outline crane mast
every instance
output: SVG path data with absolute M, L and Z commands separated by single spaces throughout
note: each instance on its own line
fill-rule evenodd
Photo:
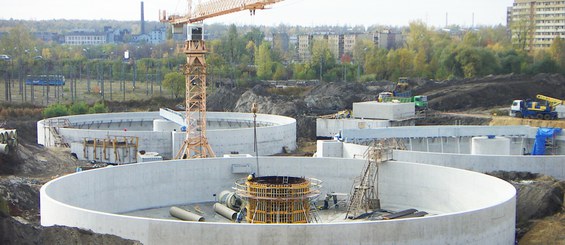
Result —
M 184 69 L 186 87 L 185 108 L 186 136 L 181 147 L 175 157 L 175 159 L 216 157 L 208 142 L 206 135 L 206 95 L 207 79 L 206 60 L 205 56 L 207 52 L 206 45 L 201 24 L 206 19 L 246 10 L 250 11 L 251 15 L 255 15 L 255 10 L 260 9 L 266 9 L 267 5 L 275 4 L 284 0 L 209 0 L 202 3 L 199 1 L 192 9 L 192 0 L 187 0 L 188 12 L 185 16 L 175 15 L 167 16 L 165 11 L 159 13 L 159 18 L 161 22 L 166 22 L 173 25 L 173 31 L 180 29 L 186 24 L 198 23 L 199 25 L 189 27 L 188 32 L 188 37 L 185 43 L 184 52 L 187 57 L 187 63 Z

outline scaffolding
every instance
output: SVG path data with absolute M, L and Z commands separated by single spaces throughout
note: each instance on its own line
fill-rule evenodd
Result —
M 103 139 L 97 138 L 84 138 L 83 143 L 83 155 L 85 159 L 100 162 L 112 164 L 128 164 L 137 162 L 137 154 L 139 141 L 139 137 L 129 136 L 109 136 Z
M 321 181 L 316 179 L 308 178 L 302 178 L 283 176 L 269 176 L 246 179 L 241 179 L 236 182 L 236 194 L 247 202 L 245 207 L 247 211 L 246 220 L 249 223 L 263 224 L 268 223 L 279 223 L 290 224 L 311 223 L 319 221 L 315 205 L 311 204 L 320 195 Z
M 364 154 L 364 157 L 367 161 L 363 168 L 360 176 L 355 179 L 351 192 L 347 212 L 345 218 L 349 218 L 354 219 L 360 215 L 368 213 L 370 210 L 375 211 L 376 209 L 380 209 L 380 200 L 378 196 L 378 175 L 379 167 L 382 163 L 392 159 L 392 150 L 394 149 L 405 150 L 406 148 L 401 140 L 393 139 L 389 139 L 387 140 L 373 141 Z
M 44 121 L 44 134 L 46 146 L 50 146 L 61 147 L 69 148 L 70 146 L 65 140 L 63 136 L 59 132 L 59 128 L 71 128 L 72 126 L 69 120 L 64 118 L 57 118 L 55 119 L 49 119 Z

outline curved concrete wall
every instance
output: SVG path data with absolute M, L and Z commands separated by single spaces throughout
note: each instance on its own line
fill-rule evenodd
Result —
M 134 217 L 115 214 L 135 210 L 181 204 L 214 201 L 213 194 L 232 187 L 234 180 L 245 176 L 232 173 L 232 164 L 246 164 L 255 165 L 251 159 L 231 158 L 205 159 L 156 162 L 105 168 L 73 174 L 51 181 L 41 188 L 41 224 L 45 226 L 62 225 L 85 228 L 100 233 L 114 234 L 127 238 L 139 240 L 145 244 L 181 244 L 189 242 L 196 244 L 403 244 L 514 244 L 515 206 L 515 190 L 510 184 L 492 177 L 473 172 L 436 166 L 396 162 L 387 162 L 382 165 L 379 172 L 379 194 L 383 207 L 407 208 L 412 207 L 441 214 L 427 217 L 403 220 L 294 225 L 262 225 L 219 223 L 197 223 Z M 322 158 L 260 158 L 260 175 L 282 175 L 314 177 L 324 181 L 324 192 L 349 192 L 353 180 L 359 173 L 366 161 L 354 159 Z
M 158 112 L 138 112 L 136 113 L 118 113 L 83 115 L 63 117 L 52 119 L 66 119 L 73 125 L 80 125 L 99 124 L 106 125 L 110 123 L 121 125 L 128 130 L 115 130 L 116 126 L 86 129 L 58 127 L 58 131 L 67 143 L 73 143 L 82 144 L 84 138 L 96 138 L 103 139 L 109 136 L 139 136 L 139 150 L 157 152 L 167 158 L 172 158 L 178 151 L 186 134 L 182 132 L 156 132 L 148 129 L 152 128 L 153 120 L 161 118 Z M 290 150 L 296 150 L 296 119 L 281 116 L 258 114 L 257 121 L 264 125 L 272 125 L 257 128 L 258 151 L 260 155 L 270 155 L 281 153 L 286 146 Z M 253 128 L 233 128 L 231 129 L 209 129 L 207 134 L 211 147 L 218 156 L 234 152 L 253 154 Z M 207 112 L 208 120 L 245 121 L 253 121 L 253 115 L 248 113 L 235 113 Z M 38 144 L 53 146 L 55 139 L 44 126 L 45 123 L 43 119 L 37 123 Z M 77 155 L 82 156 L 82 151 L 76 151 Z
M 452 150 L 457 149 L 458 137 L 470 137 L 487 135 L 506 136 L 520 136 L 531 141 L 535 138 L 537 128 L 526 126 L 498 126 L 494 127 L 486 126 L 427 126 L 425 127 L 407 127 L 380 129 L 354 130 L 345 130 L 344 134 L 351 142 L 387 138 L 435 138 L 444 137 L 448 140 L 451 136 L 455 139 L 447 142 L 455 145 L 449 146 L 450 152 L 438 152 L 437 141 L 433 147 L 428 147 L 429 152 L 423 147 L 414 147 L 414 151 L 394 151 L 393 159 L 401 161 L 451 167 L 480 172 L 505 171 L 521 171 L 544 174 L 560 180 L 565 180 L 565 155 L 558 155 L 564 153 L 565 137 L 563 133 L 555 137 L 555 141 L 558 146 L 555 151 L 557 155 L 535 156 L 521 154 L 521 147 L 531 147 L 531 144 L 523 144 L 516 142 L 514 155 L 472 155 L 463 153 L 470 153 L 470 145 L 464 143 L 461 147 L 466 147 L 467 149 Z M 341 150 L 343 158 L 362 158 L 367 146 L 348 143 L 341 145 L 334 145 L 335 149 Z M 464 154 L 457 153 L 459 151 Z
M 493 155 L 477 155 L 455 154 L 447 154 L 426 152 L 404 151 L 394 151 L 393 158 L 396 160 L 417 163 L 427 164 L 465 169 L 479 172 L 506 171 L 514 171 L 538 173 L 550 176 L 560 180 L 565 180 L 565 156 L 561 155 L 555 156 L 515 156 Z

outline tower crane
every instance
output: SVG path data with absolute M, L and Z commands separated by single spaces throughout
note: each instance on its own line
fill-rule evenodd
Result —
M 184 25 L 188 25 L 188 36 L 184 48 L 184 52 L 187 57 L 187 63 L 184 69 L 186 86 L 185 108 L 186 136 L 178 153 L 176 154 L 175 159 L 216 157 L 208 142 L 206 135 L 206 106 L 207 66 L 205 56 L 207 51 L 204 39 L 202 22 L 206 19 L 246 10 L 249 10 L 251 15 L 254 15 L 256 10 L 266 9 L 267 5 L 268 6 L 284 0 L 210 0 L 203 2 L 199 1 L 192 9 L 192 0 L 187 0 L 188 8 L 187 14 L 183 16 L 179 15 L 173 15 L 167 16 L 166 11 L 159 12 L 159 17 L 160 21 L 172 24 L 174 33 L 181 31 Z

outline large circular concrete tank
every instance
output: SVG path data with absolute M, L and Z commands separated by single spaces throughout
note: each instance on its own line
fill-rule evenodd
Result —
M 180 129 L 179 125 L 175 123 L 165 119 L 157 119 L 153 120 L 153 131 L 158 132 L 163 132 L 180 131 Z
M 476 137 L 472 138 L 471 147 L 471 155 L 510 155 L 510 138 L 489 136 L 487 137 Z

